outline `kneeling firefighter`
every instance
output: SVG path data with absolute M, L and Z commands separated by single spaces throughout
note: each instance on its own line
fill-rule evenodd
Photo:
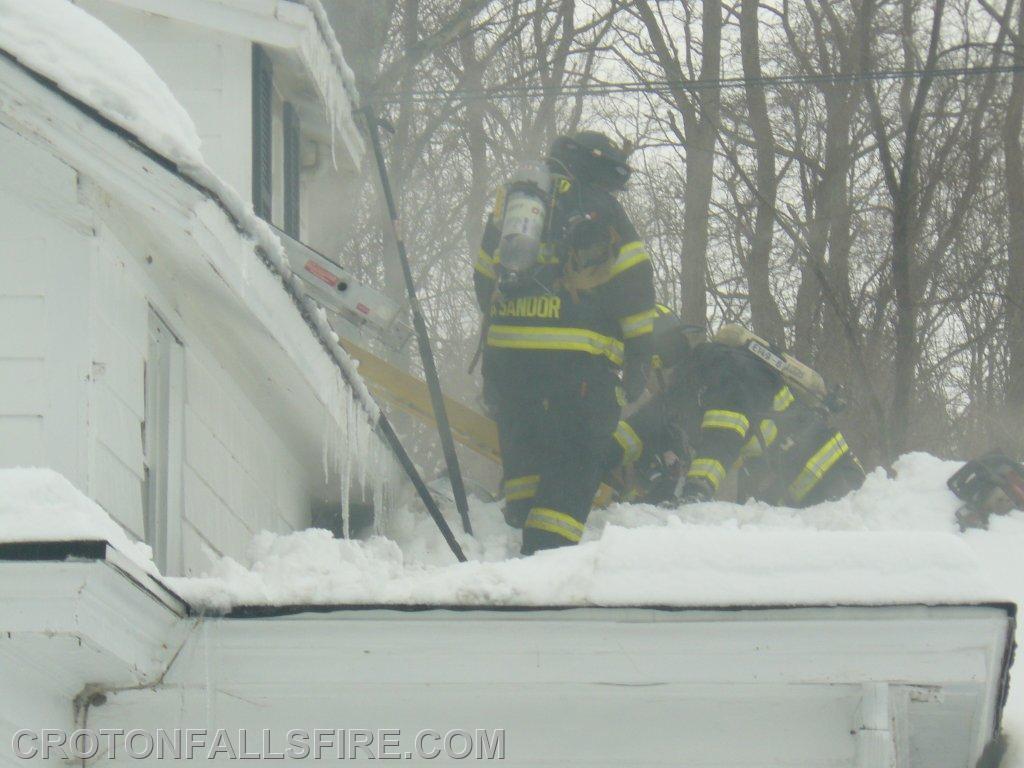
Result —
M 654 339 L 656 364 L 651 395 L 637 410 L 620 422 L 606 450 L 606 468 L 615 468 L 620 476 L 640 480 L 634 496 L 654 504 L 671 499 L 687 503 L 712 500 L 731 469 L 737 470 L 738 502 L 753 498 L 775 505 L 805 507 L 841 497 L 863 485 L 865 471 L 830 418 L 843 406 L 840 398 L 828 392 L 820 375 L 736 325 L 725 326 L 711 342 L 701 329 L 685 325 L 666 309 L 660 308 Z
M 574 544 L 581 538 L 602 473 L 603 443 L 620 418 L 619 368 L 624 368 L 624 389 L 635 398 L 644 390 L 644 367 L 649 364 L 655 309 L 652 268 L 646 248 L 615 195 L 629 179 L 628 153 L 598 132 L 584 132 L 556 139 L 545 162 L 522 172 L 500 190 L 486 227 L 474 274 L 476 294 L 485 319 L 483 341 L 484 396 L 497 422 L 504 469 L 505 516 L 510 525 L 523 528 L 523 554 Z

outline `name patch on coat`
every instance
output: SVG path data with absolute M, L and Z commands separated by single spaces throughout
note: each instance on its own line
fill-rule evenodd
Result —
M 556 296 L 533 296 L 507 300 L 496 305 L 491 308 L 491 317 L 535 318 L 542 319 L 560 319 L 562 299 Z

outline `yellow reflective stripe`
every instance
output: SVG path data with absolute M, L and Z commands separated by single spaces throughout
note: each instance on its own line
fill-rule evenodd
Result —
M 513 501 L 528 499 L 536 495 L 540 480 L 540 475 L 533 475 L 509 479 L 504 482 L 504 491 L 506 500 Z
M 488 330 L 487 346 L 497 348 L 538 350 L 562 350 L 586 352 L 590 354 L 606 356 L 614 365 L 622 365 L 625 345 L 619 340 L 587 329 L 576 328 L 491 325 Z
M 769 447 L 774 443 L 778 435 L 778 428 L 774 422 L 769 419 L 761 420 L 759 427 L 760 435 L 755 434 L 750 438 L 741 451 L 741 456 L 738 464 L 742 465 L 743 461 L 759 457 L 762 455 L 764 447 Z
M 542 243 L 538 257 L 538 264 L 560 264 L 557 248 L 555 245 L 548 243 Z
M 624 339 L 631 339 L 654 332 L 654 322 L 658 315 L 657 309 L 650 309 L 624 318 L 619 321 Z
M 613 277 L 639 264 L 649 260 L 649 255 L 643 242 L 639 241 L 635 241 L 626 244 L 621 247 L 616 258 L 610 265 L 609 274 Z
M 708 410 L 704 415 L 700 429 L 713 429 L 733 431 L 739 434 L 741 438 L 745 438 L 749 430 L 750 425 L 749 420 L 744 414 L 735 411 L 719 410 Z
M 788 386 L 784 386 L 776 395 L 774 399 L 773 408 L 775 412 L 782 412 L 788 409 L 795 401 L 795 397 Z
M 835 437 L 830 440 L 810 458 L 798 477 L 790 486 L 789 491 L 792 498 L 798 502 L 803 500 L 818 484 L 824 476 L 843 456 L 849 452 L 849 447 L 841 433 L 836 433 Z
M 485 277 L 493 280 L 496 279 L 496 273 L 494 267 L 498 264 L 498 259 L 488 254 L 485 250 L 481 249 L 474 266 L 476 271 Z
M 716 460 L 708 458 L 700 458 L 693 461 L 687 474 L 687 478 L 702 478 L 708 480 L 716 491 L 726 476 L 726 471 L 722 463 Z
M 620 421 L 613 435 L 616 441 L 622 449 L 624 454 L 622 464 L 629 464 L 634 462 L 639 459 L 643 451 L 643 442 L 633 428 L 626 421 Z
M 558 535 L 574 543 L 578 543 L 582 537 L 585 526 L 570 515 L 546 508 L 535 507 L 530 512 L 524 527 L 541 530 Z

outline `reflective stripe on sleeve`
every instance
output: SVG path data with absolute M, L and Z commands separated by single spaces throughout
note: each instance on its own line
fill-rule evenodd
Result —
M 545 531 L 558 535 L 574 543 L 578 543 L 581 539 L 585 528 L 584 524 L 567 514 L 548 508 L 535 507 L 530 512 L 524 527 Z
M 620 421 L 614 433 L 614 438 L 623 451 L 623 457 L 622 464 L 630 464 L 638 460 L 642 454 L 643 450 L 643 442 L 632 427 L 625 421 Z
M 606 356 L 614 365 L 622 365 L 625 345 L 619 340 L 587 329 L 558 327 L 535 327 L 500 325 L 491 325 L 488 330 L 487 346 L 496 348 L 538 350 L 557 350 L 578 351 L 600 356 Z
M 655 320 L 658 316 L 658 311 L 654 308 L 623 318 L 619 321 L 624 339 L 628 340 L 653 333 Z
M 499 263 L 497 259 L 488 254 L 485 250 L 481 249 L 478 254 L 477 259 L 474 266 L 475 270 L 485 277 L 492 280 L 496 279 L 496 275 L 495 266 Z
M 699 458 L 693 461 L 687 474 L 687 478 L 699 478 L 707 480 L 711 485 L 716 492 L 726 476 L 726 471 L 722 463 L 714 459 L 706 458 Z
M 788 386 L 784 386 L 776 395 L 774 399 L 773 408 L 775 412 L 782 412 L 788 409 L 795 401 L 795 397 Z
M 643 242 L 641 241 L 635 241 L 626 244 L 621 247 L 616 258 L 611 264 L 609 274 L 613 277 L 637 265 L 649 260 L 649 255 Z
M 789 491 L 790 495 L 794 501 L 800 502 L 815 488 L 825 475 L 850 449 L 841 433 L 836 433 L 834 437 L 830 440 L 810 458 L 797 478 L 790 486 Z
M 749 419 L 742 413 L 724 410 L 708 410 L 704 415 L 700 429 L 716 429 L 736 432 L 741 438 L 745 438 L 750 428 Z
M 778 436 L 778 428 L 772 420 L 768 419 L 763 419 L 759 426 L 759 436 L 756 432 L 751 436 L 741 452 L 741 462 L 762 456 L 764 447 L 769 447 L 774 443 Z

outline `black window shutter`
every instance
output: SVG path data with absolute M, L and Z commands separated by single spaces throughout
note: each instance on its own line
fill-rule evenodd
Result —
M 284 106 L 283 116 L 284 136 L 284 232 L 295 239 L 300 241 L 300 122 L 296 109 L 289 101 Z
M 256 215 L 270 222 L 272 215 L 273 191 L 273 105 L 272 97 L 273 79 L 272 62 L 261 46 L 254 44 L 253 49 L 252 99 L 253 115 L 252 123 L 253 127 L 253 204 Z

